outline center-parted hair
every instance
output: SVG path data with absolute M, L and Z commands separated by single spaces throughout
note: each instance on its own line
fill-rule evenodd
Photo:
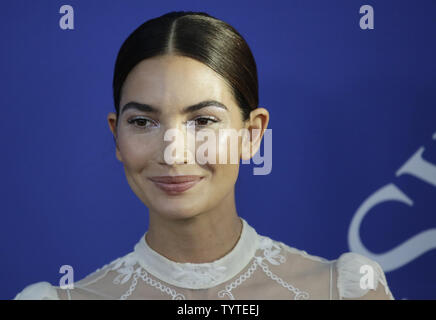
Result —
M 256 64 L 252 53 L 244 38 L 231 26 L 225 22 L 202 12 L 178 11 L 168 13 L 156 18 L 147 21 L 134 30 L 124 42 L 119 50 L 115 64 L 113 82 L 113 91 L 114 103 L 118 122 L 123 84 L 131 70 L 140 62 L 145 59 L 168 54 L 190 57 L 208 66 L 222 77 L 231 89 L 237 103 L 241 110 L 243 121 L 247 120 L 251 111 L 258 106 L 258 81 Z

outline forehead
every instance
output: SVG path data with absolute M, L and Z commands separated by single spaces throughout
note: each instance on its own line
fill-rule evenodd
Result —
M 158 106 L 182 106 L 191 105 L 204 100 L 213 99 L 228 104 L 233 101 L 233 97 L 226 82 L 214 71 L 203 63 L 189 57 L 169 55 L 150 58 L 142 61 L 135 66 L 128 75 L 123 85 L 121 101 L 120 102 L 121 107 L 126 103 L 130 101 L 134 101 L 146 103 Z

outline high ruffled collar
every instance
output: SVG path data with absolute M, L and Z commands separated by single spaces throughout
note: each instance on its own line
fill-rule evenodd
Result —
M 258 235 L 253 227 L 250 226 L 244 219 L 240 218 L 242 221 L 242 232 L 238 241 L 231 251 L 221 258 L 209 263 L 180 263 L 172 261 L 150 248 L 145 240 L 145 233 L 135 246 L 134 251 L 141 266 L 148 272 L 158 278 L 168 283 L 179 287 L 193 289 L 201 289 L 210 288 L 229 280 L 238 274 L 250 261 L 253 258 L 258 246 Z

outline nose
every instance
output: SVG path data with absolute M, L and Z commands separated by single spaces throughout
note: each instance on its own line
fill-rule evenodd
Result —
M 176 165 L 194 163 L 195 161 L 194 155 L 195 145 L 195 128 L 191 122 L 186 124 L 182 124 L 164 129 L 162 140 L 162 148 L 160 152 L 160 163 L 167 165 Z

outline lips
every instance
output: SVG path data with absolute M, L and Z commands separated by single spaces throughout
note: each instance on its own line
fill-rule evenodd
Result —
M 204 177 L 196 175 L 186 175 L 182 176 L 162 176 L 150 177 L 149 179 L 154 182 L 157 187 L 162 190 L 169 194 L 178 194 L 183 192 L 191 188 L 199 182 Z

